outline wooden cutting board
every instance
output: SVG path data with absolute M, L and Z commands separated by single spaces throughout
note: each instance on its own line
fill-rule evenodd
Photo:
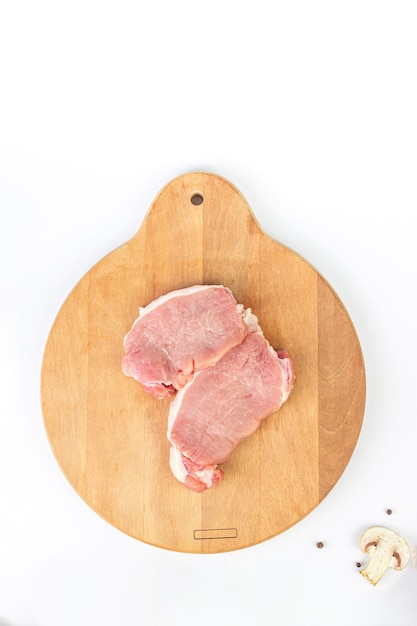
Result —
M 94 266 L 72 290 L 58 314 L 47 341 L 42 368 L 41 393 L 44 421 L 51 447 L 64 474 L 86 503 L 113 526 L 146 543 L 177 551 L 201 553 L 222 552 L 246 547 L 276 536 L 304 518 L 321 502 L 338 480 L 352 455 L 362 424 L 365 400 L 365 371 L 360 345 L 349 315 L 331 287 L 313 267 L 294 252 L 264 234 L 243 197 L 229 181 L 211 174 L 198 172 L 178 177 L 163 188 L 152 204 L 137 234 Z M 169 444 L 166 435 L 169 400 L 157 400 L 143 392 L 140 384 L 122 374 L 123 339 L 138 314 L 138 307 L 167 292 L 196 284 L 223 284 L 231 289 L 239 302 L 252 309 L 272 346 L 289 350 L 294 362 L 296 381 L 292 394 L 280 411 L 267 418 L 256 433 L 239 445 L 223 468 L 226 478 L 215 488 L 199 494 L 189 491 L 174 479 L 168 465 Z

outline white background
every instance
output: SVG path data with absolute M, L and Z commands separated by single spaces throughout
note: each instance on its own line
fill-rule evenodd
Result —
M 357 545 L 361 532 L 370 525 L 385 524 L 402 533 L 413 551 L 417 542 L 416 460 L 417 218 L 417 4 L 405 1 L 281 2 L 224 0 L 83 1 L 5 1 L 0 8 L 0 252 L 1 256 L 0 533 L 0 626 L 107 626 L 215 624 L 416 626 L 417 620 L 417 571 L 415 555 L 403 572 L 388 571 L 375 589 L 359 573 L 355 563 L 367 561 Z M 326 277 L 347 307 L 362 343 L 367 375 L 367 407 L 359 442 L 343 476 L 321 505 L 289 531 L 255 547 L 222 555 L 190 555 L 163 551 L 127 537 L 94 514 L 66 482 L 50 450 L 43 427 L 39 395 L 40 366 L 45 342 L 55 315 L 72 287 L 94 263 L 135 234 L 156 194 L 171 178 L 198 168 L 229 178 L 243 193 L 265 232 L 300 253 Z

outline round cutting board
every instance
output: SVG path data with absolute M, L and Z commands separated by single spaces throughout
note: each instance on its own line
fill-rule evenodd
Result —
M 182 175 L 166 185 L 154 200 L 136 236 L 98 262 L 75 286 L 57 315 L 46 344 L 42 368 L 41 397 L 45 426 L 52 449 L 63 472 L 85 502 L 113 526 L 146 543 L 177 551 L 201 553 L 221 552 L 247 547 L 277 535 L 305 517 L 323 500 L 342 474 L 355 447 L 363 419 L 365 399 L 365 374 L 361 349 L 349 315 L 331 287 L 313 267 L 294 252 L 264 234 L 240 192 L 227 180 L 211 174 L 199 172 Z M 138 314 L 138 307 L 169 291 L 197 284 L 223 284 L 232 290 L 237 300 L 254 311 L 267 338 L 274 347 L 288 350 L 293 360 L 297 380 L 288 400 L 277 413 L 264 420 L 257 432 L 239 445 L 222 468 L 226 477 L 217 487 L 201 493 L 190 492 L 172 476 L 168 463 L 170 445 L 166 437 L 169 399 L 157 400 L 144 392 L 140 384 L 122 374 L 123 339 Z

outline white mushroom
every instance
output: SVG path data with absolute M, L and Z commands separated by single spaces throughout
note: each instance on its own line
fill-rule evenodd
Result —
M 389 567 L 397 570 L 401 570 L 406 566 L 409 560 L 410 552 L 407 542 L 399 535 L 395 532 L 384 527 L 375 526 L 370 528 L 363 533 L 360 538 L 360 547 L 362 551 L 369 554 L 371 558 L 366 568 L 360 571 L 365 578 L 375 586 Z

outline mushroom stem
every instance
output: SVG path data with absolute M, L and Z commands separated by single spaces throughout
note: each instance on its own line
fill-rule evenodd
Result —
M 371 584 L 375 586 L 389 567 L 392 567 L 394 562 L 396 562 L 396 558 L 393 554 L 392 549 L 392 544 L 384 538 L 380 538 L 377 546 L 370 546 L 367 551 L 372 555 L 366 568 L 360 571 L 360 572 Z

